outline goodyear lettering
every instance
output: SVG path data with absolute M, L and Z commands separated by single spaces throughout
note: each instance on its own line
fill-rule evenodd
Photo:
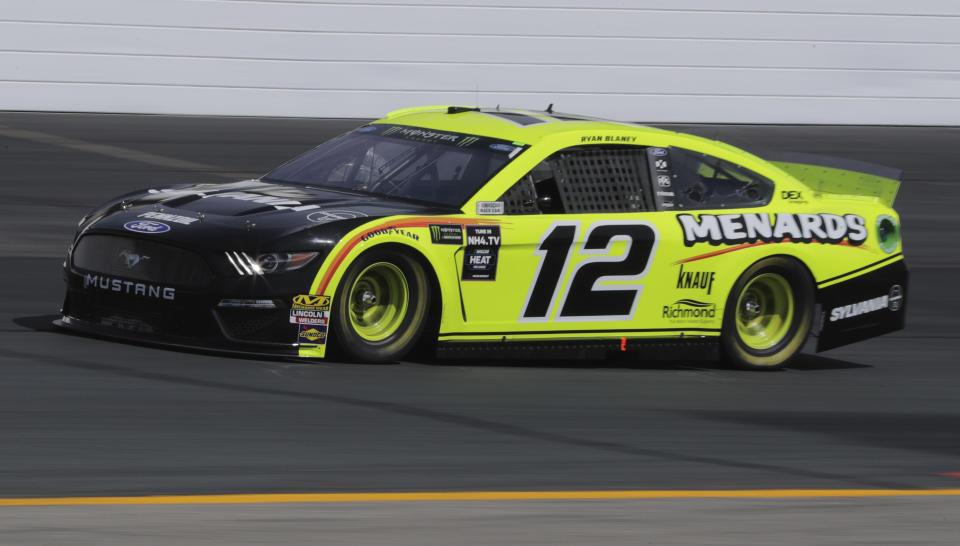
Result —
M 407 237 L 414 240 L 419 240 L 419 235 L 416 234 L 408 230 L 394 226 L 390 226 L 377 229 L 364 233 L 360 240 L 364 242 L 379 236 L 395 234 Z

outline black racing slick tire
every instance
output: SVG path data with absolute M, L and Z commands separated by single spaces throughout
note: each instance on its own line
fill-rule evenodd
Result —
M 783 367 L 798 355 L 810 332 L 815 304 L 815 290 L 812 278 L 805 267 L 795 259 L 784 256 L 773 256 L 756 262 L 739 277 L 728 296 L 724 315 L 721 338 L 721 350 L 724 361 L 737 368 L 752 370 L 771 370 Z
M 384 363 L 397 361 L 407 355 L 419 340 L 427 322 L 430 308 L 431 294 L 429 278 L 422 264 L 408 253 L 391 248 L 372 249 L 361 255 L 350 265 L 341 281 L 333 302 L 331 327 L 336 349 L 349 360 L 373 363 Z

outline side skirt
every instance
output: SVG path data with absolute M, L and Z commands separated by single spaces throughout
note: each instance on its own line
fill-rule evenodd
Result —
M 443 358 L 484 359 L 503 357 L 536 360 L 557 360 L 626 358 L 651 361 L 684 360 L 698 361 L 719 359 L 719 337 L 707 336 L 680 340 L 676 338 L 666 339 L 579 340 L 531 341 L 442 341 L 437 344 L 436 355 Z

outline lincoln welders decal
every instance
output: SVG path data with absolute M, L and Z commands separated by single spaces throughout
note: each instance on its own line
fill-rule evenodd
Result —
M 462 280 L 467 281 L 492 281 L 496 279 L 497 264 L 499 249 L 501 245 L 500 226 L 466 226 L 466 247 L 464 253 Z
M 747 213 L 745 214 L 700 214 L 699 219 L 690 214 L 681 214 L 677 216 L 684 233 L 685 246 L 692 246 L 697 243 L 708 242 L 712 245 L 751 243 L 759 241 L 768 242 L 780 242 L 786 240 L 808 243 L 815 240 L 824 243 L 838 244 L 845 239 L 851 244 L 860 245 L 867 239 L 867 231 L 864 218 L 853 214 L 839 215 L 823 213 L 817 214 L 796 214 L 778 213 L 772 216 L 768 213 Z
M 328 325 L 329 321 L 329 311 L 322 311 L 306 309 L 291 309 L 289 321 L 294 324 L 299 324 Z

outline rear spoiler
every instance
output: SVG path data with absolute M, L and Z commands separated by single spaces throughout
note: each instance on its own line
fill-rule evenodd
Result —
M 902 170 L 866 162 L 811 154 L 788 152 L 753 152 L 758 156 L 790 174 L 819 194 L 827 194 L 874 198 L 891 208 L 899 189 Z

